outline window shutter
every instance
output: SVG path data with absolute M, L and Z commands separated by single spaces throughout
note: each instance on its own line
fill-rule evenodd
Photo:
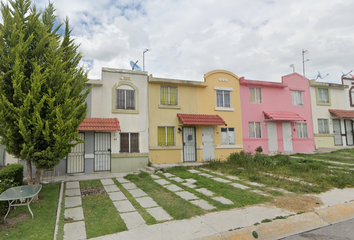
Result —
M 168 87 L 164 86 L 161 86 L 160 91 L 161 104 L 166 105 L 168 104 Z
M 172 127 L 167 127 L 167 145 L 169 146 L 173 146 L 174 144 L 174 128 Z
M 165 127 L 158 127 L 158 145 L 166 145 L 166 138 L 165 131 Z
M 129 152 L 129 133 L 120 133 L 120 152 Z
M 132 153 L 139 153 L 139 133 L 130 133 L 130 148 Z

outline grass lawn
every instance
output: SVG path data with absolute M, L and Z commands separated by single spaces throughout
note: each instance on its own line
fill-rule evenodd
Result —
M 228 160 L 224 162 L 214 161 L 207 165 L 206 168 L 216 171 L 231 175 L 235 175 L 247 180 L 261 183 L 270 186 L 279 187 L 297 193 L 319 193 L 334 188 L 354 187 L 354 172 L 345 168 L 331 168 L 334 164 L 311 160 L 306 158 L 302 159 L 293 159 L 286 155 L 279 155 L 271 156 L 260 154 L 253 155 L 241 152 L 232 154 L 228 158 Z M 285 177 L 288 178 L 297 179 L 312 184 L 312 185 L 281 179 Z M 274 176 L 268 176 L 263 173 L 269 173 Z M 316 158 L 316 154 L 312 154 L 311 157 Z
M 112 201 L 107 193 L 103 194 L 97 194 L 88 196 L 82 198 L 82 205 L 83 209 L 86 228 L 86 234 L 87 238 L 91 238 L 109 234 L 123 231 L 127 230 L 125 223 L 123 221 L 119 215 Z M 91 187 L 103 187 L 102 183 L 98 180 L 93 180 L 91 181 L 84 181 L 80 182 L 80 189 Z
M 203 176 L 191 173 L 183 167 L 177 167 L 166 170 L 168 172 L 177 176 L 184 179 L 192 178 L 198 181 L 194 184 L 199 188 L 205 188 L 214 193 L 213 197 L 222 196 L 232 201 L 234 204 L 229 205 L 221 203 L 212 199 L 212 198 L 198 192 L 194 189 L 190 188 L 187 188 L 183 185 L 177 182 L 173 182 L 180 187 L 196 195 L 200 198 L 205 200 L 209 202 L 217 208 L 217 210 L 224 210 L 231 209 L 237 207 L 241 207 L 249 205 L 252 205 L 272 200 L 271 198 L 260 195 L 247 190 L 243 190 L 232 186 L 226 183 L 221 183 Z M 162 174 L 159 176 L 163 176 Z
M 60 188 L 60 184 L 51 184 L 47 185 L 44 185 L 39 195 L 40 207 L 36 203 L 32 203 L 30 206 L 34 215 L 34 219 L 32 219 L 27 207 L 27 206 L 16 207 L 16 209 L 11 209 L 10 213 L 5 220 L 10 221 L 10 219 L 15 217 L 26 216 L 27 218 L 26 220 L 18 222 L 13 225 L 9 226 L 3 225 L 3 221 L 0 227 L 0 239 L 12 239 L 16 240 L 21 239 L 32 240 L 30 239 L 37 240 L 41 239 L 45 240 L 49 239 L 53 239 L 56 218 L 56 214 Z M 4 215 L 1 215 L 1 222 L 3 219 Z
M 166 189 L 153 181 L 153 180 L 148 173 L 143 172 L 138 175 L 134 175 L 130 174 L 125 178 L 133 182 L 141 189 L 145 192 L 152 198 L 154 199 L 156 203 L 172 216 L 175 220 L 188 219 L 192 217 L 197 215 L 201 215 L 208 212 L 204 210 L 181 198 L 172 192 Z
M 354 149 L 344 149 L 340 150 L 328 153 L 308 154 L 294 154 L 294 156 L 301 157 L 307 159 L 318 159 L 327 161 L 331 161 L 345 163 L 354 164 Z

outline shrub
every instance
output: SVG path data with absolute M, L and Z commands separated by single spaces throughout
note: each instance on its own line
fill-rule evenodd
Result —
M 0 179 L 2 183 L 6 183 L 10 186 L 8 187 L 18 186 L 23 184 L 23 165 L 19 164 L 11 164 L 0 170 Z
M 258 146 L 255 150 L 256 153 L 262 153 L 263 151 L 263 150 L 262 146 Z

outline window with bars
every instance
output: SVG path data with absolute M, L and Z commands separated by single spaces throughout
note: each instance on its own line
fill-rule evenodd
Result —
M 296 123 L 297 133 L 297 137 L 300 138 L 308 138 L 307 123 Z
M 295 106 L 303 106 L 303 92 L 301 91 L 291 91 L 292 99 L 292 104 Z
M 317 89 L 318 97 L 318 103 L 329 103 L 329 90 L 326 88 L 319 88 Z
M 349 91 L 349 95 L 350 105 L 352 107 L 354 107 L 354 87 L 351 87 Z
M 122 109 L 131 110 L 135 110 L 135 90 L 121 89 L 116 89 L 116 109 Z
M 329 130 L 328 119 L 318 119 L 318 132 L 321 134 L 329 134 Z
M 249 122 L 249 138 L 261 138 L 261 122 Z
M 231 107 L 230 92 L 230 91 L 221 90 L 217 90 L 217 107 Z
M 139 153 L 139 133 L 120 133 L 120 152 L 123 153 Z
M 261 88 L 257 88 L 251 87 L 249 89 L 250 103 L 262 103 L 262 93 Z
M 234 145 L 236 144 L 235 137 L 235 128 L 221 128 L 221 144 L 224 145 Z
M 160 93 L 161 104 L 166 105 L 177 105 L 178 103 L 178 91 L 177 87 L 167 86 L 161 86 Z
M 158 127 L 158 145 L 161 146 L 174 146 L 175 144 L 174 139 L 175 141 L 174 134 L 174 127 Z

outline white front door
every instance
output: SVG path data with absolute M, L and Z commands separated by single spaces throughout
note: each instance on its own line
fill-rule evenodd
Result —
M 193 127 L 183 127 L 183 152 L 184 160 L 185 162 L 196 161 L 196 141 L 195 136 L 196 138 L 195 132 L 195 128 Z
M 293 148 L 292 137 L 291 123 L 282 123 L 283 140 L 284 148 L 284 152 L 293 152 Z
M 274 153 L 278 151 L 278 145 L 277 130 L 276 123 L 274 122 L 268 122 L 267 125 L 268 143 L 268 149 L 269 153 Z
M 206 128 L 202 128 L 202 133 L 203 151 L 203 161 L 207 161 L 214 160 L 215 158 L 214 139 L 214 129 L 211 127 L 204 127 Z

